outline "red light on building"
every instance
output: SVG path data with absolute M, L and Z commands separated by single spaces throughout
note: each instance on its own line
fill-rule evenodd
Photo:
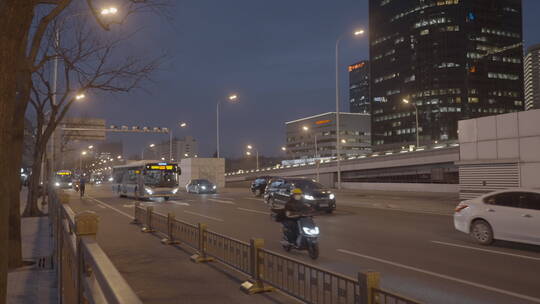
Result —
M 365 62 L 361 62 L 356 64 L 348 66 L 348 71 L 351 72 L 357 69 L 363 68 L 365 66 Z

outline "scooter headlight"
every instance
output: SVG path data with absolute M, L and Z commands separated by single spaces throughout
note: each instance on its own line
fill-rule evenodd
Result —
M 303 227 L 303 231 L 308 235 L 314 236 L 319 234 L 319 228 L 317 227 L 315 227 L 312 229 L 308 227 Z
M 154 194 L 153 193 L 152 189 L 145 187 L 145 191 L 150 195 Z
M 308 194 L 304 195 L 304 198 L 307 200 L 315 200 L 315 198 L 311 195 L 306 195 Z
M 335 196 L 332 192 L 329 196 L 329 199 L 333 200 L 334 198 L 335 200 Z

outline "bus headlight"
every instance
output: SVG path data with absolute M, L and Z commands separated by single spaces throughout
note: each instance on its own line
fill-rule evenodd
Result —
M 218 187 L 215 185 L 214 184 L 213 189 L 216 189 Z
M 329 196 L 329 200 L 330 198 L 331 200 L 335 199 L 335 195 L 334 194 L 330 194 Z
M 152 195 L 153 193 L 152 189 L 145 187 L 145 190 L 147 194 Z
M 71 181 L 69 184 L 68 182 L 68 186 L 72 186 L 72 185 Z
M 57 181 L 55 184 L 56 187 L 59 187 L 60 185 L 59 181 L 58 183 Z
M 203 190 L 206 190 L 206 186 L 201 186 L 202 191 Z
M 179 188 L 178 187 L 176 188 L 171 191 L 173 193 L 171 194 L 176 194 L 178 192 Z
M 110 182 L 114 181 L 113 180 L 113 177 L 111 177 L 107 180 Z

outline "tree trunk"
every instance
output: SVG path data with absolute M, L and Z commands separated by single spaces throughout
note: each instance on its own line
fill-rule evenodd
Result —
M 42 169 L 42 163 L 44 154 L 44 150 L 46 145 L 40 140 L 38 134 L 38 139 L 33 155 L 32 173 L 30 179 L 28 189 L 28 193 L 26 206 L 22 216 L 25 217 L 29 217 L 42 216 L 43 214 L 39 208 L 38 203 L 38 199 L 41 194 L 39 190 L 40 186 L 40 177 Z M 42 187 L 42 191 L 49 185 L 43 184 Z M 41 128 L 38 128 L 38 132 L 39 132 Z
M 20 37 L 26 37 L 32 22 L 35 0 L 6 0 L 0 2 L 0 55 L 0 148 L 0 176 L 6 177 L 0 179 L 0 249 L 0 293 L 0 304 L 6 303 L 7 283 L 8 250 L 4 250 L 8 247 L 9 208 L 10 194 L 13 189 L 13 183 L 8 180 L 13 161 L 10 151 L 12 140 L 11 128 L 13 119 L 24 119 L 24 117 L 14 117 L 15 111 L 17 82 L 14 76 L 17 72 L 19 59 L 25 57 L 25 41 Z

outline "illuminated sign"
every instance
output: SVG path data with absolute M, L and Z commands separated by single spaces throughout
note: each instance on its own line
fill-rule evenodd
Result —
M 158 163 L 158 165 L 163 166 L 167 165 L 167 163 Z
M 315 124 L 319 125 L 326 124 L 332 121 L 330 120 L 318 120 L 320 121 L 316 121 Z
M 71 173 L 69 172 L 58 172 L 57 175 L 71 175 Z
M 177 166 L 175 165 L 170 165 L 166 163 L 160 163 L 156 164 L 148 165 L 146 167 L 147 169 L 156 170 L 176 170 Z M 163 165 L 164 164 L 166 165 Z
M 361 62 L 356 64 L 355 64 L 348 67 L 348 71 L 351 72 L 358 69 L 363 68 L 365 66 L 365 62 Z

